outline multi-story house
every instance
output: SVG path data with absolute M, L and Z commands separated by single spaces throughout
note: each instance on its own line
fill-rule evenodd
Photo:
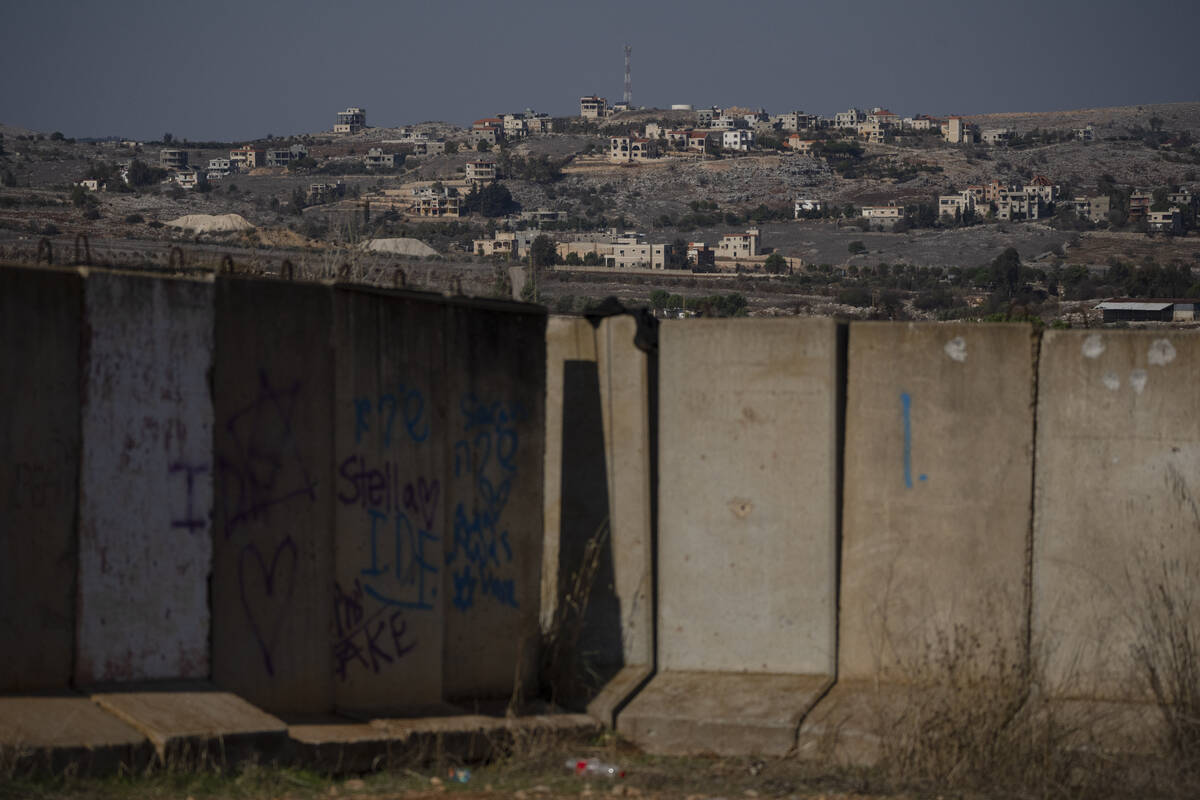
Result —
M 862 206 L 861 215 L 872 228 L 890 229 L 903 218 L 903 208 L 894 201 L 884 206 Z
M 1181 209 L 1177 207 L 1173 207 L 1164 211 L 1149 211 L 1147 217 L 1148 226 L 1150 231 L 1155 232 L 1174 234 L 1182 233 L 1183 229 Z
M 1001 190 L 997 203 L 996 218 L 1004 221 L 1033 220 L 1040 218 L 1041 204 L 1041 197 L 1037 194 L 1015 189 Z
M 755 140 L 754 133 L 748 130 L 742 129 L 737 130 L 726 130 L 722 132 L 722 149 L 732 151 L 748 151 L 754 146 Z
M 703 131 L 690 131 L 687 135 L 687 149 L 704 153 L 708 151 L 707 145 L 709 134 Z
M 1029 183 L 1022 187 L 1023 191 L 1031 195 L 1036 195 L 1040 200 L 1043 205 L 1050 205 L 1057 201 L 1060 187 L 1045 176 L 1040 174 L 1034 176 Z
M 1149 213 L 1150 207 L 1153 201 L 1151 193 L 1142 191 L 1135 191 L 1130 194 L 1129 203 L 1128 216 L 1131 221 L 1143 218 Z
M 460 216 L 460 198 L 455 189 L 447 188 L 438 191 L 431 187 L 412 189 L 412 197 L 409 214 L 413 216 L 435 218 Z
M 365 109 L 358 107 L 350 107 L 343 111 L 337 113 L 333 133 L 339 133 L 352 134 L 360 131 L 366 127 L 366 114 Z
M 975 143 L 977 135 L 977 130 L 974 125 L 961 116 L 954 115 L 949 117 L 942 124 L 943 137 L 946 142 L 952 144 Z
M 959 217 L 968 210 L 973 210 L 975 206 L 975 197 L 969 190 L 955 194 L 949 195 L 940 195 L 938 199 L 938 208 L 939 216 L 947 216 L 952 218 Z
M 265 166 L 270 167 L 286 167 L 295 157 L 293 153 L 290 149 L 269 149 L 265 151 Z
M 182 169 L 188 165 L 189 158 L 189 154 L 187 150 L 171 148 L 162 148 L 159 153 L 159 166 L 165 169 Z
M 748 258 L 758 254 L 760 246 L 760 231 L 756 227 L 739 234 L 727 234 L 722 237 L 717 246 L 717 257 L 724 259 Z
M 580 98 L 580 117 L 587 119 L 601 119 L 609 116 L 609 112 L 606 98 L 595 96 L 584 96 Z
M 494 162 L 486 161 L 470 161 L 465 166 L 465 179 L 471 181 L 478 183 L 489 183 L 497 179 L 496 165 Z
M 231 159 L 227 158 L 217 157 L 209 160 L 206 175 L 209 180 L 219 179 L 228 176 L 235 168 Z
M 229 159 L 238 170 L 248 170 L 263 166 L 265 159 L 265 150 L 248 145 L 230 151 Z
M 395 154 L 390 153 L 386 153 L 380 148 L 370 148 L 367 153 L 363 158 L 363 163 L 368 169 L 383 168 L 391 169 L 395 167 Z
M 848 111 L 837 113 L 834 118 L 834 126 L 840 128 L 856 128 L 861 123 L 865 121 L 865 113 L 857 108 L 850 108 Z

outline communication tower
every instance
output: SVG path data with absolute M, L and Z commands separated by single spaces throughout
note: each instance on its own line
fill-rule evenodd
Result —
M 624 47 L 624 64 L 625 68 L 624 77 L 624 86 L 623 101 L 627 106 L 631 107 L 632 99 L 631 59 L 632 47 L 627 44 Z

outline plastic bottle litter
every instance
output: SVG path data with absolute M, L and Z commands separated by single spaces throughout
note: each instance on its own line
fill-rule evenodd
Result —
M 466 768 L 450 768 L 448 771 L 448 778 L 450 782 L 465 783 L 469 782 L 471 775 L 470 770 Z
M 625 772 L 618 765 L 601 762 L 597 757 L 587 759 L 573 759 L 566 762 L 565 766 L 573 771 L 579 776 L 597 776 L 611 778 L 625 778 Z

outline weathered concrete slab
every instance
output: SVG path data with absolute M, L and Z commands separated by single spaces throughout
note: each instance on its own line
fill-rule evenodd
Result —
M 570 449 L 564 450 L 564 426 L 568 419 L 575 419 L 574 409 L 569 414 L 564 404 L 565 375 L 567 362 L 596 362 L 596 329 L 585 319 L 577 317 L 550 316 L 547 321 L 546 344 L 546 374 L 544 488 L 543 509 L 544 525 L 541 609 L 541 626 L 548 630 L 552 624 L 559 596 L 559 553 L 563 508 L 563 467 L 564 451 L 569 458 Z
M 200 682 L 168 683 L 159 684 L 132 684 L 113 690 L 95 690 L 91 696 L 95 703 L 147 737 L 162 762 L 180 764 L 228 764 L 247 759 L 268 763 L 282 755 L 287 736 L 287 727 L 281 720 L 258 709 L 235 695 Z
M 208 380 L 212 364 L 213 292 L 212 283 L 91 271 L 85 285 L 85 329 L 79 519 L 80 557 L 75 675 L 77 684 L 170 677 L 206 677 L 209 672 L 209 634 L 208 583 L 211 561 L 210 517 L 212 494 L 212 404 Z
M 1200 363 L 1200 337 L 1195 332 L 1165 331 L 1047 331 L 1042 340 L 1039 372 L 1032 638 L 1049 690 L 1061 696 L 1114 699 L 1146 696 L 1145 676 L 1131 657 L 1134 646 L 1158 647 L 1179 639 L 1144 631 L 1154 614 L 1168 611 L 1160 598 L 1149 600 L 1147 590 L 1161 585 L 1178 609 L 1195 608 L 1200 601 L 1197 497 L 1200 492 L 1200 417 L 1196 413 L 1196 370 Z M 1195 627 L 1186 615 L 1175 620 Z
M 596 648 L 607 657 L 599 674 L 609 680 L 588 705 L 588 712 L 612 726 L 619 711 L 652 674 L 654 662 L 653 517 L 654 510 L 653 449 L 654 402 L 657 389 L 657 361 L 634 344 L 639 325 L 631 314 L 603 319 L 599 329 L 598 367 L 608 480 L 611 574 L 602 566 L 597 590 L 601 593 L 589 606 L 595 616 L 590 627 L 602 634 Z M 610 628 L 619 635 L 619 648 L 611 646 L 603 636 Z M 609 597 L 616 601 L 612 612 L 605 614 Z
M 277 281 L 220 279 L 216 282 L 214 391 L 215 401 L 215 491 L 213 517 L 213 682 L 269 711 L 327 711 L 333 708 L 333 586 L 333 513 L 335 501 L 333 445 L 332 289 Z
M 0 757 L 5 765 L 6 775 L 33 773 L 64 774 L 68 769 L 79 775 L 109 774 L 119 771 L 136 771 L 148 764 L 153 756 L 153 750 L 145 736 L 116 717 L 103 710 L 86 697 L 66 692 L 59 694 L 19 695 L 0 696 Z
M 80 402 L 79 349 L 83 290 L 81 277 L 76 272 L 0 268 L 0 343 L 0 434 L 0 654 L 0 692 L 69 685 L 75 637 L 75 585 L 78 562 L 76 520 L 80 438 Z
M 445 304 L 439 297 L 409 293 L 387 293 L 337 289 L 335 293 L 336 360 L 335 427 L 336 447 L 334 484 L 336 519 L 333 647 L 336 707 L 348 711 L 399 711 L 440 701 L 443 693 L 446 592 L 444 553 L 450 536 L 446 513 L 447 422 L 450 413 L 445 365 L 458 356 L 445 342 Z
M 649 752 L 668 755 L 702 754 L 783 756 L 793 749 L 800 723 L 833 681 L 832 676 L 752 673 L 671 671 L 658 673 L 618 717 L 618 728 L 622 734 Z
M 795 739 L 795 725 L 834 675 L 839 391 L 842 344 L 838 325 L 831 320 L 668 321 L 660 328 L 658 674 L 618 717 L 618 729 L 646 748 L 675 752 L 712 749 L 713 729 L 704 722 L 729 695 L 760 703 L 761 711 L 728 721 L 728 748 L 771 751 Z M 696 709 L 666 737 L 650 735 L 680 717 L 677 707 Z
M 446 700 L 487 697 L 506 697 L 536 687 L 539 629 L 540 576 L 542 572 L 544 420 L 546 377 L 545 309 L 515 303 L 454 302 L 446 309 L 444 382 L 447 394 L 445 503 L 448 531 L 445 553 L 446 624 L 443 675 Z
M 788 674 L 833 674 L 837 498 L 838 331 L 832 320 L 706 320 L 664 323 L 660 335 L 661 402 L 660 413 L 659 670 L 743 671 Z
M 905 324 L 863 322 L 850 325 L 846 427 L 838 678 L 938 682 L 940 663 L 968 664 L 981 675 L 1024 661 L 1033 446 L 1034 339 L 1030 325 Z

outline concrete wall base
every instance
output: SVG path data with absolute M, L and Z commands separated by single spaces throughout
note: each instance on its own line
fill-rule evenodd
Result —
M 587 713 L 607 727 L 615 727 L 617 714 L 643 686 L 653 673 L 653 668 L 645 664 L 625 666 L 611 679 L 587 705 Z
M 146 737 L 129 725 L 106 712 L 87 698 L 73 693 L 63 692 L 52 694 L 11 696 L 0 697 L 0 761 L 7 775 L 18 776 L 37 774 L 61 775 L 69 768 L 78 776 L 105 775 L 121 772 L 134 773 L 145 768 L 154 757 L 154 751 Z
M 97 705 L 146 736 L 153 745 L 160 760 L 167 765 L 187 767 L 230 764 L 249 759 L 268 762 L 278 757 L 286 744 L 287 727 L 281 720 L 260 710 L 233 694 L 217 690 L 207 683 L 177 683 L 123 686 L 118 689 L 97 691 L 90 696 Z
M 748 755 L 783 756 L 794 748 L 800 723 L 833 682 L 830 676 L 699 672 L 679 671 L 658 674 L 618 716 L 617 730 L 650 754 L 679 755 L 709 753 L 726 756 Z

